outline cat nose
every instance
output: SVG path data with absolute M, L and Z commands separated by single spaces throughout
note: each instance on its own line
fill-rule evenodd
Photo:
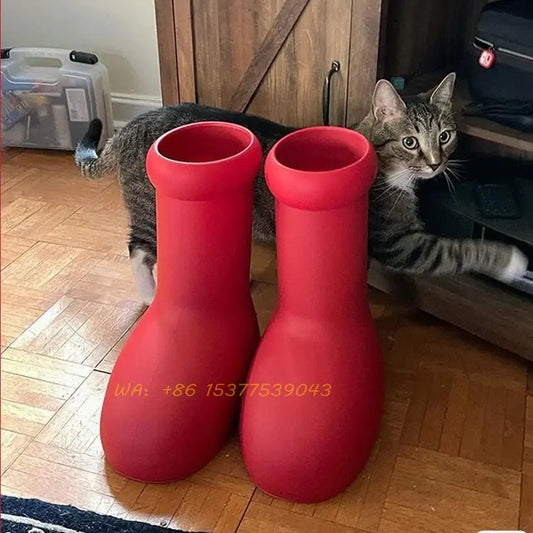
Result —
M 438 164 L 428 164 L 429 167 L 434 171 L 435 171 L 440 167 L 441 163 L 436 163 Z

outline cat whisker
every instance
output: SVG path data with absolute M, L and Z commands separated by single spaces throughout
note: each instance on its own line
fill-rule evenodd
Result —
M 457 170 L 449 167 L 447 170 L 451 173 L 449 174 L 458 181 L 462 181 L 463 177 L 464 179 L 464 174 Z
M 390 184 L 383 180 L 384 181 L 375 182 L 372 186 L 373 189 L 376 190 L 381 190 L 385 188 L 386 189 L 390 188 Z
M 388 194 L 392 194 L 394 192 L 395 188 L 389 185 L 388 185 L 383 192 L 382 192 L 373 200 L 378 200 L 382 198 L 386 195 Z
M 382 198 L 387 196 L 391 196 L 398 192 L 400 190 L 402 190 L 396 187 L 392 186 L 390 186 L 385 190 L 378 196 L 374 199 L 376 201 Z
M 463 175 L 461 175 L 461 171 L 458 170 L 451 167 L 448 167 L 447 170 L 449 170 L 451 177 L 455 178 L 457 181 L 461 181 L 463 177 Z
M 393 181 L 411 172 L 409 169 L 405 169 L 398 172 L 387 177 L 387 181 Z
M 462 164 L 452 162 L 448 162 L 446 166 L 449 167 L 459 170 L 464 170 L 465 166 Z
M 384 188 L 383 192 L 373 200 L 378 200 L 385 196 L 388 193 L 392 194 L 398 189 L 389 182 L 404 176 L 409 173 L 410 173 L 409 169 L 405 169 L 401 171 L 388 177 L 384 182 L 384 183 L 379 185 L 379 187 L 374 186 L 375 189 L 379 190 L 382 188 Z
M 405 188 L 401 189 L 395 201 L 388 212 L 385 218 L 388 218 L 389 216 L 393 211 L 399 203 L 402 198 L 410 188 L 410 187 L 415 180 L 416 178 L 416 174 L 410 173 L 408 177 L 408 181 Z
M 451 196 L 453 197 L 456 202 L 457 200 L 455 187 L 451 179 L 446 172 L 450 169 L 445 169 L 444 174 L 447 186 Z

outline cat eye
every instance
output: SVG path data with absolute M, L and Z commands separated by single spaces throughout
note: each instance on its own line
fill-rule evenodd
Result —
M 446 144 L 451 138 L 451 132 L 448 130 L 444 130 L 446 131 L 441 132 L 439 136 L 439 140 L 441 144 Z
M 417 148 L 418 148 L 419 144 L 417 139 L 415 138 L 417 137 L 410 136 L 403 138 L 402 141 L 403 146 L 409 150 L 413 150 Z

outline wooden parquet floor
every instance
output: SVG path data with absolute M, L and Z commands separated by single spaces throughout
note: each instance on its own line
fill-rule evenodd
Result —
M 236 435 L 207 467 L 186 481 L 165 485 L 149 485 L 124 479 L 106 467 L 98 435 L 99 411 L 109 374 L 127 334 L 143 311 L 136 294 L 125 247 L 126 215 L 115 179 L 88 181 L 80 177 L 70 155 L 62 153 L 11 150 L 2 154 L 2 492 L 69 504 L 107 514 L 192 530 L 249 533 L 325 533 L 476 532 L 483 529 L 521 529 L 533 532 L 533 372 L 525 362 L 455 328 L 400 305 L 387 296 L 371 290 L 371 307 L 384 347 L 387 385 L 386 410 L 380 437 L 366 469 L 350 488 L 333 500 L 317 505 L 298 505 L 271 498 L 256 488 L 245 472 Z M 255 245 L 253 261 L 253 293 L 262 327 L 268 320 L 276 300 L 275 256 L 272 247 Z

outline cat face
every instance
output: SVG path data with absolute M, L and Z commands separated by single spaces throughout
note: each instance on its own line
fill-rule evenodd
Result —
M 374 126 L 372 132 L 372 140 L 378 157 L 380 174 L 388 181 L 389 185 L 403 189 L 411 187 L 418 180 L 430 179 L 444 172 L 450 157 L 457 145 L 456 126 L 453 116 L 451 99 L 455 80 L 455 72 L 445 77 L 443 81 L 434 90 L 403 101 L 389 81 L 381 80 L 377 83 L 373 97 Z

